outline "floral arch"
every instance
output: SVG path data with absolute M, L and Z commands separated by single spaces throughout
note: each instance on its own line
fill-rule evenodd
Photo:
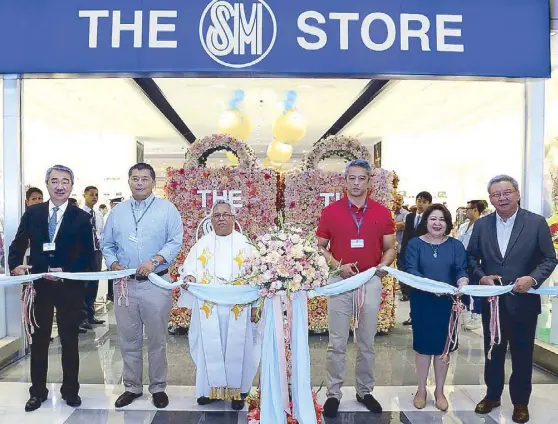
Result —
M 301 167 L 286 174 L 284 180 L 284 209 L 285 221 L 296 225 L 307 231 L 315 231 L 322 211 L 325 206 L 341 197 L 344 193 L 345 182 L 343 173 L 323 171 L 317 168 L 320 161 L 333 156 L 337 156 L 349 161 L 357 159 L 364 159 L 372 162 L 369 150 L 355 138 L 344 136 L 331 136 L 316 143 L 313 148 L 304 159 Z M 372 178 L 373 189 L 371 195 L 373 199 L 391 209 L 397 187 L 398 179 L 395 173 L 379 168 L 374 168 Z M 382 304 L 378 320 L 378 330 L 387 331 L 395 325 L 395 295 L 396 281 L 391 277 L 385 277 L 383 281 Z M 323 298 L 315 298 L 309 302 L 309 328 L 317 332 L 327 331 L 327 300 Z
M 176 267 L 184 262 L 187 253 L 195 243 L 198 225 L 209 213 L 215 200 L 222 199 L 231 202 L 236 208 L 237 220 L 244 232 L 254 238 L 260 235 L 274 223 L 277 217 L 277 199 L 278 173 L 272 169 L 262 168 L 257 165 L 255 153 L 247 144 L 231 136 L 216 134 L 195 141 L 190 147 L 186 157 L 184 168 L 167 170 L 167 181 L 165 187 L 165 193 L 168 199 L 175 204 L 182 216 L 184 228 L 183 246 L 177 258 L 175 267 L 171 270 L 171 276 L 177 277 Z M 239 159 L 238 167 L 225 167 L 214 169 L 206 168 L 206 161 L 211 154 L 221 150 L 233 152 Z M 169 326 L 186 327 L 189 322 L 189 310 L 174 307 L 171 313 Z M 176 303 L 179 293 L 175 292 L 173 298 Z

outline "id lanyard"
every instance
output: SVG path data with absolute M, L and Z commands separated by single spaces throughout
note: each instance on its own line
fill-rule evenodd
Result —
M 149 209 L 154 202 L 155 200 L 155 196 L 138 219 L 137 220 L 136 216 L 132 202 L 130 203 L 133 217 L 134 218 L 135 226 L 135 233 L 137 237 L 138 231 L 138 226 L 141 221 L 146 214 Z
M 353 211 L 352 206 L 353 206 L 350 200 L 348 200 L 349 208 L 349 210 L 357 228 L 357 235 L 361 236 L 360 235 L 360 231 L 368 205 L 368 201 L 365 202 L 360 219 L 357 219 L 356 213 Z

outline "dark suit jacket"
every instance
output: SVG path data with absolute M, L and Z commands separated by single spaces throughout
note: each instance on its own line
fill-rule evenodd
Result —
M 15 238 L 10 246 L 8 262 L 10 271 L 22 264 L 26 250 L 30 244 L 30 256 L 28 264 L 33 266 L 31 273 L 40 273 L 47 272 L 49 268 L 61 268 L 65 272 L 83 272 L 92 271 L 92 261 L 94 253 L 94 245 L 91 220 L 90 215 L 72 204 L 68 204 L 55 239 L 56 249 L 52 252 L 43 252 L 43 244 L 49 242 L 48 224 L 49 214 L 49 201 L 28 207 L 23 215 Z M 38 296 L 47 287 L 47 280 L 38 280 L 35 285 Z M 84 287 L 75 281 L 58 282 L 56 283 Z
M 548 224 L 543 217 L 520 208 L 517 214 L 507 249 L 503 258 L 497 241 L 496 212 L 478 220 L 475 224 L 468 248 L 469 264 L 475 280 L 479 280 L 486 275 L 498 275 L 502 277 L 503 285 L 514 284 L 516 279 L 525 276 L 530 276 L 536 280 L 538 284 L 532 288 L 538 288 L 551 275 L 558 263 Z M 509 315 L 520 321 L 535 317 L 541 312 L 541 305 L 540 296 L 533 294 L 515 294 L 505 295 L 505 300 Z
M 417 231 L 420 226 L 415 229 L 414 225 L 416 217 L 416 213 L 409 213 L 406 217 L 404 230 L 401 245 L 400 255 L 401 261 L 400 265 L 403 269 L 405 262 L 405 254 L 408 242 L 412 239 L 417 236 Z

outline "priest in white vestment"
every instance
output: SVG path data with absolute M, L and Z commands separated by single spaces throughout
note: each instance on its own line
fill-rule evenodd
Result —
M 244 272 L 243 261 L 251 254 L 253 247 L 244 235 L 234 230 L 235 218 L 234 211 L 229 203 L 218 201 L 213 207 L 211 218 L 213 230 L 199 240 L 191 249 L 180 271 L 184 282 L 178 306 L 192 309 L 189 337 L 190 352 L 196 367 L 196 394 L 198 405 L 205 405 L 217 400 L 232 400 L 232 409 L 239 410 L 244 408 L 246 396 L 249 392 L 258 367 L 261 355 L 261 340 L 255 305 L 216 305 L 196 299 L 186 289 L 188 283 L 213 284 L 230 284 Z

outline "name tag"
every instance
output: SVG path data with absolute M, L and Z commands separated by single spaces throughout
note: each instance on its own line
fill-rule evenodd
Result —
M 44 243 L 43 246 L 43 250 L 44 252 L 48 252 L 55 251 L 56 247 L 54 242 L 50 243 Z
M 134 233 L 133 233 L 129 236 L 128 240 L 134 243 L 138 243 L 138 239 L 136 234 Z
M 351 248 L 364 248 L 364 240 L 362 239 L 352 239 L 351 242 Z

